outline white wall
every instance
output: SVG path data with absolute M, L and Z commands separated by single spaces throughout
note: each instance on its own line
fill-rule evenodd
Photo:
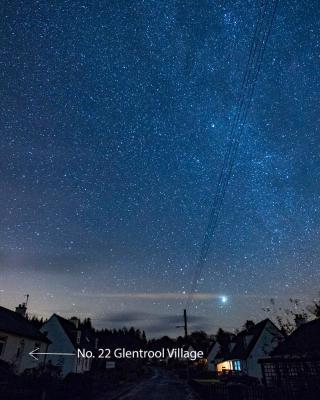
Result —
M 92 359 L 87 358 L 83 358 L 81 357 L 77 359 L 76 371 L 75 372 L 79 373 L 83 373 L 88 371 L 91 369 Z
M 246 367 L 248 375 L 256 377 L 262 380 L 262 371 L 261 366 L 258 362 L 259 359 L 268 357 L 270 353 L 278 344 L 280 339 L 279 335 L 281 335 L 275 326 L 269 321 L 268 321 L 265 328 L 260 336 L 249 357 L 246 363 Z
M 13 365 L 16 373 L 20 373 L 27 369 L 32 368 L 36 368 L 44 362 L 45 356 L 40 354 L 39 359 L 40 360 L 36 360 L 28 354 L 35 349 L 35 345 L 38 343 L 40 344 L 40 348 L 39 352 L 46 352 L 47 344 L 34 339 L 31 339 L 20 336 L 15 335 L 4 332 L 0 332 L 0 336 L 7 338 L 5 346 L 0 358 L 1 359 Z M 19 357 L 17 357 L 17 353 L 19 348 L 21 349 Z
M 61 326 L 57 318 L 54 315 L 42 326 L 41 331 L 43 332 L 47 332 L 47 337 L 52 343 L 48 346 L 48 352 L 55 353 L 74 353 L 75 349 L 72 343 Z M 46 361 L 46 362 L 50 361 L 53 365 L 61 367 L 61 374 L 63 377 L 72 372 L 76 372 L 77 356 L 64 356 L 48 355 Z
M 207 365 L 208 370 L 213 372 L 216 371 L 215 358 L 218 353 L 220 349 L 220 345 L 216 342 L 215 344 L 209 353 L 207 359 L 208 364 Z

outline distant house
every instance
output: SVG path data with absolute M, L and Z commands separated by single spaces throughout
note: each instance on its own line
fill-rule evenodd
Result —
M 40 355 L 38 360 L 30 356 L 29 353 L 38 348 L 40 353 L 45 353 L 50 342 L 46 336 L 35 328 L 26 318 L 26 305 L 23 303 L 17 307 L 15 312 L 4 307 L 0 307 L 0 359 L 8 363 L 13 366 L 14 371 L 18 374 L 27 369 L 35 368 L 44 363 L 45 361 L 45 355 Z
M 258 360 L 263 357 L 267 357 L 275 348 L 283 338 L 283 337 L 280 331 L 269 319 L 266 319 L 253 325 L 237 334 L 231 341 L 227 347 L 219 350 L 217 345 L 213 346 L 210 357 L 218 374 L 225 373 L 244 373 L 262 380 L 262 374 L 261 367 Z
M 287 394 L 289 399 L 314 398 L 318 398 L 320 391 L 320 318 L 304 323 L 282 342 L 275 349 L 271 354 L 271 358 L 265 358 L 260 360 L 265 384 L 269 387 L 275 388 L 277 387 Z
M 60 367 L 62 376 L 65 376 L 69 373 L 83 373 L 91 369 L 92 359 L 81 357 L 77 358 L 76 354 L 78 349 L 94 350 L 97 346 L 97 342 L 91 334 L 84 329 L 80 327 L 79 320 L 74 317 L 68 320 L 54 313 L 49 320 L 42 326 L 41 331 L 45 333 L 51 342 L 48 349 L 48 352 L 53 353 L 64 353 L 60 355 L 47 355 L 47 362 L 49 362 L 55 366 Z M 74 354 L 74 356 L 64 354 L 66 353 Z

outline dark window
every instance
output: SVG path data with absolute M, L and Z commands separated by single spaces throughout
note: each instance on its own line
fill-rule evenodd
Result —
M 21 340 L 20 343 L 19 347 L 18 347 L 16 356 L 18 359 L 21 355 L 22 356 L 24 349 L 25 345 L 25 341 L 23 340 Z
M 4 353 L 5 347 L 7 341 L 7 337 L 0 337 L 0 356 Z

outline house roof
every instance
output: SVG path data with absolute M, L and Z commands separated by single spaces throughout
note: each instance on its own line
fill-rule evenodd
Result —
M 266 319 L 254 325 L 250 329 L 241 331 L 231 342 L 234 347 L 226 349 L 221 349 L 215 358 L 225 360 L 235 359 L 239 359 L 244 360 L 248 358 L 250 354 L 257 342 L 260 336 L 268 323 L 274 324 L 268 319 Z M 246 336 L 248 341 L 246 343 Z
M 50 343 L 50 341 L 44 334 L 37 330 L 38 329 L 24 317 L 16 312 L 0 306 L 0 331 L 27 338 L 47 343 Z
M 90 333 L 83 329 L 79 328 L 77 329 L 74 324 L 74 323 L 56 314 L 52 314 L 59 322 L 61 326 L 75 348 L 77 348 L 82 347 L 89 350 L 94 348 L 94 339 Z M 81 330 L 80 343 L 77 343 L 77 331 Z
M 316 319 L 302 325 L 297 329 L 281 343 L 278 345 L 271 355 L 274 356 L 288 356 L 309 357 L 320 356 L 320 319 Z
M 206 354 L 207 354 L 208 357 L 210 353 L 214 347 L 216 345 L 217 341 L 213 340 L 210 345 Z

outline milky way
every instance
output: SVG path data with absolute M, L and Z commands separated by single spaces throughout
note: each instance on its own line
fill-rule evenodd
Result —
M 96 326 L 112 327 L 125 324 L 146 328 L 149 333 L 174 333 L 177 318 L 182 312 L 205 231 L 218 176 L 226 148 L 259 8 L 257 1 L 44 1 L 10 1 L 1 3 L 1 82 L 0 257 L 0 304 L 11 308 L 30 293 L 29 314 L 48 316 L 54 311 L 66 316 L 90 316 Z M 319 132 L 320 106 L 320 21 L 317 1 L 280 0 L 232 177 L 227 192 L 219 225 L 212 241 L 211 249 L 191 312 L 193 327 L 213 332 L 220 326 L 230 329 L 238 327 L 248 318 L 257 320 L 266 317 L 262 310 L 273 296 L 283 305 L 291 297 L 301 298 L 307 305 L 316 295 L 319 287 L 320 219 L 320 145 Z

